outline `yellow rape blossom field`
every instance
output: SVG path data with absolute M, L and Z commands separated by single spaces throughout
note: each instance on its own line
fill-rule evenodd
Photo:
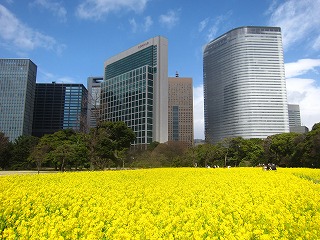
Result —
M 264 171 L 260 168 L 233 168 L 227 169 L 173 168 L 171 169 L 155 169 L 116 171 L 82 172 L 49 174 L 4 176 L 0 177 L 0 235 L 2 239 L 229 239 L 320 239 L 320 169 L 279 169 L 275 171 Z

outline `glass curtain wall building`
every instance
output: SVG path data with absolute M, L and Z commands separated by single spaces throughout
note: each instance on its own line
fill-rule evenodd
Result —
M 29 59 L 0 59 L 0 130 L 8 137 L 10 141 L 13 141 L 22 135 L 31 135 L 32 131 L 33 112 L 36 82 L 37 66 Z
M 158 36 L 145 41 L 107 60 L 104 65 L 105 73 L 104 82 L 102 83 L 101 116 L 102 120 L 109 121 L 123 121 L 136 133 L 136 140 L 133 145 L 142 145 L 149 144 L 154 141 L 162 143 L 168 141 L 168 42 L 165 38 Z
M 38 83 L 36 86 L 36 92 L 34 110 L 33 126 L 32 135 L 35 136 L 40 137 L 46 134 L 50 134 L 63 129 L 73 129 L 76 131 L 86 131 L 87 121 L 87 89 L 81 84 L 71 84 L 49 83 Z
M 205 132 L 205 137 L 207 141 L 215 143 L 229 137 L 234 137 L 239 136 L 245 138 L 264 138 L 277 133 L 289 132 L 288 112 L 283 54 L 281 29 L 277 27 L 239 27 L 226 33 L 212 41 L 205 46 L 203 60 L 204 88 Z

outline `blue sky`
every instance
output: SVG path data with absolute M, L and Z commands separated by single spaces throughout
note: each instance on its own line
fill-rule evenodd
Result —
M 103 76 L 103 62 L 110 57 L 154 36 L 160 35 L 166 37 L 169 43 L 169 76 L 174 76 L 177 70 L 181 77 L 192 77 L 194 82 L 194 94 L 195 138 L 204 138 L 203 105 L 202 50 L 204 45 L 215 38 L 234 28 L 242 26 L 278 26 L 282 28 L 287 84 L 288 103 L 300 104 L 302 123 L 310 128 L 320 120 L 320 0 L 200 0 L 194 1 L 186 0 L 54 0 L 0 0 L 0 58 L 30 58 L 38 67 L 37 82 L 47 82 L 82 83 L 86 86 L 87 76 Z

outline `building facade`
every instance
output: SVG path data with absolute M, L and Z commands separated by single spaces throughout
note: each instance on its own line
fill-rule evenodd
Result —
M 169 90 L 168 99 L 168 141 L 176 141 L 181 142 L 185 144 L 190 147 L 194 144 L 193 118 L 193 87 L 192 78 L 187 78 L 179 77 L 177 73 L 176 77 L 168 77 L 168 92 Z
M 281 31 L 279 27 L 239 27 L 228 32 L 205 45 L 203 60 L 204 88 L 205 137 L 207 141 L 215 143 L 229 137 L 234 137 L 239 136 L 245 138 L 262 138 L 279 133 L 289 132 L 288 112 L 286 88 Z
M 100 120 L 101 91 L 101 85 L 103 81 L 103 77 L 88 77 L 87 81 L 88 99 L 87 115 L 88 125 L 89 129 L 92 128 L 96 127 Z
M 168 141 L 168 40 L 159 36 L 147 40 L 105 61 L 104 67 L 105 73 L 102 85 L 102 94 L 101 119 L 107 121 L 123 121 L 136 133 L 136 140 L 133 145 L 145 145 L 155 141 L 163 143 Z
M 295 104 L 288 104 L 288 109 L 289 123 L 289 127 L 301 126 L 301 124 L 300 109 L 299 105 Z
M 34 102 L 37 70 L 37 66 L 29 59 L 0 59 L 0 130 L 8 137 L 10 141 L 13 141 L 22 135 L 31 135 L 32 131 L 32 127 Z
M 289 122 L 289 126 L 290 132 L 301 133 L 305 133 L 309 131 L 307 127 L 305 126 L 301 126 L 300 108 L 301 107 L 297 104 L 288 104 L 288 110 Z
M 40 83 L 36 84 L 35 100 L 33 118 L 32 136 L 42 137 L 45 134 L 51 134 L 57 131 L 65 129 L 73 129 L 76 131 L 87 131 L 87 90 L 83 84 L 66 84 L 56 83 Z

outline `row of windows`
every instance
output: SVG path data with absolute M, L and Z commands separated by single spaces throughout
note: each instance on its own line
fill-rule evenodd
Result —
M 107 65 L 105 69 L 105 77 L 106 81 L 102 84 L 102 103 L 106 102 L 108 106 L 104 106 L 102 112 L 103 119 L 114 121 L 125 121 L 130 128 L 134 131 L 137 137 L 135 144 L 148 143 L 152 143 L 152 136 L 153 122 L 152 118 L 153 112 L 153 76 L 157 71 L 156 65 L 157 63 L 157 46 L 151 46 L 141 50 L 131 55 L 113 63 Z
M 156 65 L 153 62 L 154 58 L 153 54 L 155 54 L 153 50 L 154 46 L 150 46 L 130 55 L 110 64 L 106 66 L 105 71 L 105 79 L 110 79 L 123 73 L 131 71 L 132 69 L 136 69 L 146 65 L 152 66 Z

